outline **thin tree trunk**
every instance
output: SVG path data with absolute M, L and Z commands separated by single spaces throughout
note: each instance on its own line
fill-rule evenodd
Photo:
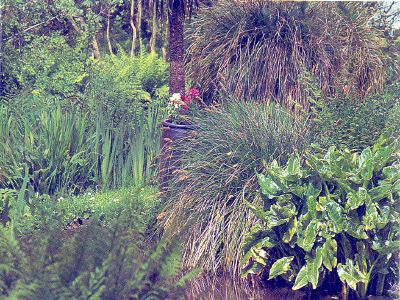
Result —
M 95 36 L 93 36 L 93 57 L 96 59 L 100 58 L 100 53 L 98 44 Z
M 107 37 L 107 41 L 110 53 L 111 54 L 113 54 L 112 47 L 110 39 L 110 16 L 111 12 L 109 8 L 108 10 L 108 14 L 107 29 L 107 33 L 106 31 Z
M 140 51 L 142 48 L 142 14 L 142 0 L 138 0 L 138 4 L 137 21 L 137 28 L 139 41 L 140 47 Z
M 170 67 L 169 90 L 170 94 L 176 93 L 185 94 L 185 84 L 184 65 L 183 61 L 184 35 L 184 7 L 182 1 L 176 0 L 169 0 L 169 49 Z
M 132 0 L 131 3 L 130 20 L 130 24 L 132 28 L 133 32 L 132 39 L 131 56 L 132 59 L 135 55 L 136 42 L 137 36 L 137 31 L 133 21 L 134 15 L 134 0 Z
M 153 8 L 153 15 L 152 34 L 150 42 L 150 50 L 151 52 L 155 51 L 156 40 L 157 30 L 158 25 L 157 22 L 157 10 L 156 12 L 157 6 L 157 1 L 154 1 Z

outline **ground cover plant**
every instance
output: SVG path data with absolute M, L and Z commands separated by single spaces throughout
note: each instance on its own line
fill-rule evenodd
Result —
M 170 183 L 166 197 L 167 201 L 160 216 L 163 228 L 167 234 L 187 234 L 187 243 L 185 249 L 183 262 L 188 266 L 202 266 L 207 269 L 216 271 L 221 265 L 236 272 L 240 254 L 237 250 L 247 229 L 255 221 L 242 201 L 253 195 L 255 182 L 254 168 L 260 172 L 263 168 L 263 160 L 268 161 L 275 159 L 283 163 L 288 159 L 290 153 L 296 149 L 301 152 L 305 149 L 307 142 L 304 125 L 296 122 L 295 118 L 279 106 L 228 99 L 220 107 L 209 110 L 203 115 L 194 135 L 185 140 L 180 140 L 179 144 L 171 145 L 171 150 L 181 152 L 181 168 L 175 171 L 175 177 Z M 180 232 L 182 227 L 189 231 Z
M 359 154 L 353 154 L 348 151 L 340 151 L 332 147 L 325 151 L 313 154 L 307 152 L 303 163 L 298 153 L 294 152 L 286 165 L 280 167 L 276 161 L 270 164 L 263 173 L 257 173 L 260 190 L 260 203 L 247 201 L 247 205 L 260 221 L 252 227 L 242 246 L 244 253 L 242 275 L 261 272 L 266 267 L 270 279 L 280 276 L 291 283 L 294 290 L 309 285 L 315 290 L 326 280 L 333 289 L 336 275 L 344 284 L 342 294 L 343 299 L 347 299 L 351 294 L 349 287 L 359 299 L 363 299 L 369 294 L 381 295 L 389 287 L 385 281 L 389 276 L 396 276 L 390 268 L 395 266 L 397 258 L 394 253 L 398 251 L 400 244 L 399 238 L 400 164 L 399 151 L 400 147 L 398 134 L 394 137 L 392 131 L 385 131 L 372 148 L 366 148 Z
M 31 210 L 25 218 L 15 221 L 8 227 L 0 226 L 0 270 L 0 299 L 169 299 L 176 299 L 184 293 L 185 282 L 196 274 L 191 272 L 179 280 L 169 278 L 180 273 L 181 262 L 179 241 L 168 239 L 155 243 L 154 230 L 150 230 L 156 216 L 156 208 L 160 203 L 154 195 L 158 188 L 154 187 L 146 190 L 141 188 L 115 192 L 108 192 L 84 196 L 79 199 L 90 197 L 96 198 L 88 201 L 97 204 L 89 207 L 89 213 L 84 209 L 88 203 L 67 203 L 68 199 L 53 201 L 48 197 L 39 197 L 31 201 Z M 76 221 L 75 227 L 65 226 L 65 222 L 73 216 L 91 217 L 80 226 Z M 117 194 L 121 199 L 115 202 Z

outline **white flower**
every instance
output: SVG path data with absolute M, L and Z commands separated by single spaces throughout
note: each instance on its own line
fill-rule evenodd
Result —
M 94 200 L 96 198 L 92 197 L 91 196 L 90 200 Z
M 92 210 L 92 212 L 95 212 L 95 210 Z
M 65 199 L 63 197 L 59 197 L 57 200 L 57 201 L 61 201 Z
M 88 192 L 88 196 L 91 196 L 91 192 Z
M 389 246 L 390 242 L 388 241 L 386 241 L 385 244 L 387 246 Z
M 114 202 L 119 202 L 119 199 L 117 197 L 115 200 L 114 198 Z

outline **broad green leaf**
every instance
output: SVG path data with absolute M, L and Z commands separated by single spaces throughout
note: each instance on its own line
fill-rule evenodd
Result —
M 350 185 L 351 183 L 347 180 L 338 178 L 337 180 L 336 178 L 336 181 L 339 185 L 346 193 L 350 193 L 354 191 L 351 187 Z
M 288 224 L 288 228 L 284 235 L 283 234 L 282 241 L 285 243 L 289 243 L 291 240 L 293 236 L 296 231 L 297 227 L 297 218 L 295 217 L 291 219 Z
M 308 211 L 309 211 L 312 218 L 317 218 L 316 206 L 317 204 L 317 198 L 321 192 L 322 190 L 322 186 L 321 182 L 310 182 L 308 186 L 306 191 L 307 203 Z
M 252 205 L 252 204 L 246 201 L 245 200 L 245 204 L 254 214 L 256 216 L 260 219 L 265 222 L 267 222 L 266 213 L 263 208 L 264 207 L 258 206 Z
M 342 232 L 340 236 L 341 247 L 344 253 L 346 259 L 347 258 L 352 257 L 353 253 L 352 248 L 352 246 L 349 240 L 343 232 Z
M 319 173 L 322 171 L 322 167 L 323 165 L 321 161 L 313 155 L 311 153 L 307 152 L 305 154 L 306 160 L 306 164 L 312 168 L 312 169 L 318 173 Z
M 393 185 L 393 190 L 396 191 L 400 191 L 400 179 L 396 181 Z
M 374 171 L 378 172 L 385 166 L 395 149 L 394 144 L 392 144 L 385 147 L 379 148 L 376 152 L 372 160 L 373 165 L 374 167 Z
M 331 199 L 331 200 L 325 197 L 320 197 L 319 202 L 320 200 L 320 204 L 324 206 L 325 210 L 330 218 L 334 223 L 335 226 L 334 231 L 335 233 L 339 233 L 343 230 L 345 225 L 344 222 L 343 209 L 340 204 L 339 204 L 335 201 Z
M 368 268 L 366 259 L 368 255 L 367 252 L 367 250 L 364 243 L 361 241 L 357 241 L 356 246 L 357 250 L 357 254 L 355 254 L 355 261 L 358 268 L 362 274 L 366 276 L 367 274 L 367 270 Z
M 290 266 L 292 259 L 293 261 L 294 256 L 289 256 L 291 257 L 284 257 L 282 258 L 277 260 L 271 267 L 269 276 L 269 280 L 275 277 L 285 273 L 290 270 Z
M 391 241 L 385 240 L 387 241 L 375 239 L 372 244 L 372 249 L 377 251 L 380 255 L 387 255 L 395 252 L 399 250 L 400 245 L 400 241 Z
M 364 225 L 360 223 L 360 221 L 355 217 L 353 217 L 349 215 L 347 215 L 347 218 L 346 222 L 344 222 L 346 226 L 345 229 L 346 233 L 358 239 L 368 239 L 368 237 L 364 230 Z
M 383 168 L 382 172 L 391 183 L 392 183 L 395 181 L 400 179 L 400 164 L 392 164 L 394 165 Z
M 257 249 L 253 247 L 250 251 L 252 252 L 252 256 L 254 260 L 255 261 L 265 266 L 267 264 L 268 258 L 268 253 L 263 249 Z
M 268 230 L 265 226 L 260 223 L 257 223 L 251 228 L 250 233 L 247 234 L 245 238 L 242 246 L 242 250 L 245 254 L 254 246 L 268 236 L 269 231 Z
M 368 197 L 366 197 L 365 202 L 366 209 L 365 214 L 362 218 L 363 223 L 365 226 L 365 230 L 369 230 L 374 229 L 377 223 L 378 212 L 376 206 L 377 204 L 371 201 L 371 200 L 368 194 Z
M 353 260 L 349 259 L 346 259 L 346 264 L 344 265 L 340 263 L 338 264 L 337 269 L 338 274 L 341 281 L 343 282 L 347 282 L 350 287 L 354 290 L 357 290 L 357 283 L 364 282 L 366 282 L 367 278 L 362 274 L 358 268 L 354 265 Z
M 268 198 L 271 199 L 277 196 L 281 191 L 280 187 L 272 180 L 268 177 L 262 174 L 258 174 L 257 172 L 258 181 L 261 187 L 261 192 L 266 195 L 267 195 Z
M 308 255 L 307 264 L 307 276 L 308 280 L 312 285 L 315 290 L 316 288 L 318 283 L 319 277 L 319 268 L 321 267 L 322 263 L 322 248 L 318 247 L 315 252 L 315 253 L 312 257 Z
M 286 171 L 289 173 L 287 174 L 294 175 L 299 174 L 300 170 L 300 162 L 297 151 L 296 149 L 294 153 L 293 152 L 287 164 Z
M 387 184 L 387 185 L 378 186 L 369 190 L 368 191 L 369 197 L 370 195 L 372 201 L 377 202 L 375 201 L 379 201 L 389 196 L 392 192 L 392 186 L 391 184 Z
M 307 252 L 311 251 L 312 248 L 314 244 L 317 233 L 318 225 L 318 221 L 314 219 L 309 223 L 309 224 L 301 237 L 299 237 L 297 242 L 299 246 L 305 250 Z
M 352 192 L 347 195 L 346 211 L 347 210 L 352 210 L 356 209 L 360 206 L 363 205 L 366 198 L 368 196 L 367 191 L 367 190 L 361 187 L 359 187 L 358 192 Z
M 372 178 L 373 172 L 373 166 L 371 156 L 372 158 L 372 153 L 370 149 L 371 148 L 367 148 L 363 150 L 359 158 L 359 167 L 361 170 L 361 174 L 363 179 L 365 180 L 369 180 Z
M 240 270 L 240 273 L 243 278 L 244 278 L 249 274 L 257 274 L 263 270 L 264 269 L 264 265 L 257 262 L 253 262 Z
M 294 284 L 292 289 L 295 290 L 299 289 L 305 286 L 309 281 L 307 277 L 307 265 L 304 265 L 300 270 L 297 276 Z
M 280 189 L 281 190 L 286 193 L 288 190 L 287 185 L 286 187 L 286 182 L 283 176 L 276 171 L 281 170 L 277 168 L 273 169 L 275 170 L 269 169 L 267 169 L 267 172 L 269 176 L 272 180 Z
M 326 268 L 330 271 L 332 271 L 332 269 L 336 267 L 337 263 L 337 244 L 336 240 L 332 239 L 327 239 L 322 248 L 323 263 Z

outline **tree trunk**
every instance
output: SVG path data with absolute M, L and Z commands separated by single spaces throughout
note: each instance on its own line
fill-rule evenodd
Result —
M 113 54 L 112 47 L 110 39 L 110 17 L 111 13 L 110 9 L 108 9 L 108 13 L 107 28 L 106 35 L 107 33 L 107 41 L 109 49 L 111 55 Z
M 131 1 L 130 19 L 130 24 L 132 28 L 133 32 L 132 39 L 131 56 L 132 59 L 135 55 L 136 41 L 137 35 L 137 31 L 133 21 L 134 15 L 134 0 Z
M 142 7 L 142 0 L 138 0 L 138 5 L 137 20 L 136 25 L 137 23 L 137 31 L 139 40 L 140 50 L 141 52 L 142 48 Z
M 157 3 L 158 2 L 154 1 L 153 7 L 152 30 L 152 35 L 150 41 L 150 51 L 153 52 L 155 51 L 156 42 L 157 30 L 157 10 L 156 12 L 157 7 Z
M 169 0 L 169 49 L 170 67 L 169 90 L 170 94 L 176 93 L 185 94 L 185 84 L 184 65 L 183 61 L 184 41 L 184 5 L 182 0 Z

